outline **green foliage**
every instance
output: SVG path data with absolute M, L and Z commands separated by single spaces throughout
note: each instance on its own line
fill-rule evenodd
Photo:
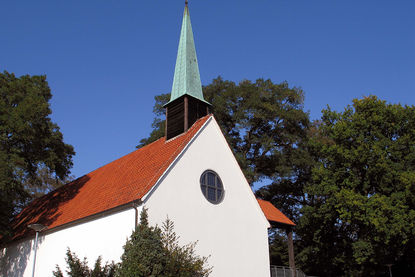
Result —
M 167 218 L 162 227 L 162 239 L 164 250 L 168 252 L 164 276 L 169 277 L 191 277 L 196 276 L 200 277 L 209 276 L 212 268 L 204 268 L 207 263 L 207 257 L 201 257 L 197 256 L 195 252 L 196 242 L 191 243 L 183 246 L 180 246 L 178 242 L 179 238 L 174 231 L 174 224 L 171 220 Z
M 259 79 L 254 82 L 245 80 L 237 84 L 219 77 L 203 88 L 205 99 L 212 104 L 213 112 L 250 184 L 263 178 L 269 178 L 276 181 L 282 178 L 287 180 L 292 178 L 298 163 L 302 163 L 303 155 L 299 150 L 298 146 L 306 136 L 306 131 L 309 124 L 308 114 L 302 111 L 304 98 L 302 90 L 297 88 L 289 88 L 288 83 L 275 84 L 268 80 Z M 156 116 L 150 138 L 141 140 L 139 147 L 164 136 L 164 110 L 161 106 L 169 100 L 169 93 L 155 97 L 156 103 L 154 109 Z
M 140 223 L 127 241 L 124 247 L 124 252 L 121 258 L 121 262 L 117 276 L 127 277 L 144 276 L 161 276 L 165 262 L 165 258 L 161 232 L 160 228 L 149 226 L 147 213 L 145 209 L 142 210 Z
M 73 147 L 63 142 L 63 137 L 57 125 L 50 120 L 51 111 L 49 103 L 52 96 L 45 76 L 22 76 L 18 78 L 8 72 L 0 73 L 0 236 L 6 237 L 10 234 L 10 219 L 35 195 L 31 194 L 37 192 L 39 187 L 47 191 L 55 186 L 43 181 L 40 172 L 44 171 L 58 179 L 65 180 L 72 165 Z
M 170 94 L 163 94 L 155 96 L 155 105 L 153 108 L 153 112 L 156 116 L 154 120 L 153 119 L 152 127 L 153 129 L 148 138 L 145 138 L 141 139 L 139 145 L 135 148 L 139 148 L 146 145 L 151 143 L 164 136 L 165 130 L 165 112 L 163 106 L 165 104 L 170 100 Z
M 68 248 L 66 255 L 67 269 L 66 273 L 71 277 L 113 277 L 115 273 L 116 266 L 114 263 L 108 264 L 108 263 L 102 266 L 102 261 L 101 257 L 98 257 L 95 263 L 94 267 L 95 268 L 91 270 L 88 265 L 87 259 L 85 258 L 81 261 L 76 255 L 76 254 L 72 252 Z M 52 272 L 54 277 L 64 277 L 62 271 L 58 265 L 56 265 L 56 271 Z
M 273 265 L 289 266 L 288 262 L 288 258 L 287 237 L 285 233 L 286 232 L 279 232 L 280 230 L 276 228 L 270 228 L 269 231 L 269 248 L 270 260 L 270 264 Z
M 203 277 L 209 275 L 211 269 L 205 269 L 206 262 L 206 258 L 197 256 L 194 251 L 195 243 L 183 246 L 179 246 L 177 236 L 174 232 L 174 224 L 168 219 L 163 225 L 163 230 L 157 227 L 151 227 L 148 223 L 147 209 L 142 210 L 140 223 L 126 243 L 117 274 L 117 276 L 124 277 L 157 276 L 174 277 L 189 277 L 198 276 Z
M 70 175 L 71 176 L 66 176 L 62 178 L 57 178 L 51 170 L 46 167 L 39 167 L 36 174 L 39 182 L 35 187 L 28 181 L 24 183 L 24 187 L 31 197 L 32 198 L 37 198 L 66 184 L 74 180 L 74 176 Z
M 322 123 L 319 127 L 319 135 L 310 140 L 310 147 L 316 150 L 318 158 L 313 168 L 312 179 L 304 190 L 310 202 L 301 209 L 302 215 L 297 226 L 297 235 L 299 236 L 300 252 L 297 257 L 302 268 L 307 272 L 324 276 L 379 276 L 387 271 L 385 264 L 395 264 L 396 270 L 406 270 L 406 274 L 415 272 L 414 246 L 415 228 L 415 107 L 388 104 L 373 96 L 353 101 L 353 106 L 348 106 L 342 113 L 334 112 L 329 108 L 323 111 Z

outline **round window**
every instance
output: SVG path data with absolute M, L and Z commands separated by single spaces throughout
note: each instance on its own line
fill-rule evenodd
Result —
M 220 178 L 217 173 L 211 170 L 206 170 L 201 176 L 200 180 L 201 188 L 202 192 L 208 201 L 214 204 L 219 204 L 222 200 L 224 195 L 224 191 L 221 179 Z

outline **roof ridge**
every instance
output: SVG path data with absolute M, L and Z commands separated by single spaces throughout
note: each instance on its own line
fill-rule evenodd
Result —
M 184 146 L 188 144 L 197 133 L 197 132 L 194 134 L 186 140 L 183 141 L 180 145 L 174 152 L 165 162 L 164 164 L 160 166 L 157 172 L 158 174 L 163 167 L 167 164 L 171 164 L 184 148 Z M 214 116 L 210 114 L 209 114 L 205 116 L 195 121 L 195 122 L 184 134 L 194 130 L 196 125 L 196 124 L 205 119 L 206 117 L 206 122 L 209 117 Z M 144 192 L 148 187 L 151 187 L 151 185 L 157 174 L 155 174 L 149 181 L 147 185 L 143 188 Z M 168 143 L 167 141 L 164 143 Z M 167 169 L 168 168 L 164 169 L 167 170 Z M 201 125 L 200 128 L 202 127 Z
M 164 144 L 172 142 L 174 139 L 180 137 L 178 136 L 168 140 L 165 140 L 166 137 L 164 136 L 160 138 L 154 141 L 149 144 L 145 145 L 142 147 L 126 154 L 125 155 L 118 158 L 101 166 L 90 172 L 80 177 L 80 178 L 84 176 L 92 173 L 104 167 L 130 155 L 132 155 L 132 154 L 149 147 L 154 144 L 162 140 L 164 140 Z M 209 114 L 196 120 L 190 128 L 185 132 L 179 135 L 184 135 L 190 131 L 194 127 L 196 123 L 210 116 L 214 116 L 211 114 Z M 74 181 L 67 183 L 69 184 L 73 182 Z M 76 180 L 79 179 L 78 177 Z M 133 183 L 132 181 L 130 184 Z

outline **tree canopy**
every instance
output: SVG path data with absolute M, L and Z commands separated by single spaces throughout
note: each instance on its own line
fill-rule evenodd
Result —
M 195 253 L 195 243 L 191 243 L 187 245 L 180 246 L 178 242 L 179 238 L 174 231 L 174 225 L 172 221 L 168 219 L 164 222 L 162 228 L 150 226 L 148 222 L 148 217 L 147 210 L 144 208 L 141 213 L 140 223 L 127 241 L 124 247 L 124 251 L 118 268 L 116 272 L 116 276 L 125 277 L 139 277 L 152 276 L 175 277 L 205 277 L 209 276 L 211 269 L 207 267 L 207 257 L 199 257 Z
M 109 264 L 102 265 L 102 258 L 103 257 L 99 256 L 96 261 L 93 270 L 89 268 L 87 259 L 80 260 L 75 253 L 68 248 L 65 260 L 67 264 L 67 268 L 66 273 L 71 277 L 115 277 L 116 264 L 113 262 Z M 56 264 L 56 270 L 52 273 L 54 277 L 65 277 L 60 267 Z
M 47 180 L 44 175 L 52 176 L 59 180 L 65 180 L 69 174 L 72 166 L 72 157 L 75 153 L 71 145 L 64 143 L 62 134 L 59 129 L 58 125 L 52 122 L 50 117 L 51 111 L 49 102 L 52 96 L 51 91 L 46 80 L 46 76 L 31 76 L 27 75 L 19 77 L 5 71 L 4 73 L 0 73 L 0 236 L 6 238 L 11 232 L 9 222 L 19 209 L 42 190 L 46 192 L 62 182 L 57 181 L 53 182 Z
M 277 179 L 284 178 L 291 178 L 295 171 L 296 164 L 301 162 L 302 158 L 298 146 L 306 136 L 306 131 L 309 124 L 308 114 L 303 111 L 304 94 L 300 88 L 290 88 L 286 82 L 275 84 L 270 80 L 259 79 L 254 82 L 245 80 L 237 84 L 219 77 L 203 88 L 204 98 L 212 104 L 213 112 L 225 136 L 250 184 L 265 178 Z M 169 101 L 169 94 L 163 94 L 155 97 L 156 103 L 153 109 L 156 117 L 153 123 L 153 130 L 149 137 L 141 140 L 138 148 L 164 136 L 164 110 L 162 106 Z
M 355 99 L 352 106 L 347 106 L 343 112 L 335 112 L 329 108 L 324 110 L 318 136 L 310 139 L 310 147 L 314 147 L 318 156 L 312 170 L 312 180 L 303 188 L 309 199 L 308 204 L 302 207 L 297 229 L 299 240 L 299 259 L 304 269 L 322 276 L 378 276 L 387 271 L 386 264 L 394 264 L 396 271 L 403 275 L 415 272 L 415 159 L 415 107 L 387 103 L 373 96 Z

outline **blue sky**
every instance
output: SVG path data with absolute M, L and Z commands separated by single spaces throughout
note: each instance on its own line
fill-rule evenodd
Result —
M 0 70 L 6 70 L 19 76 L 25 74 L 35 75 L 46 74 L 54 96 L 52 100 L 53 119 L 61 128 L 65 141 L 75 147 L 73 174 L 79 177 L 134 150 L 139 140 L 149 134 L 153 117 L 152 110 L 155 95 L 171 91 L 184 0 L 118 1 L 101 0 L 75 1 L 32 1 L 3 1 L 0 13 Z M 305 92 L 305 108 L 313 119 L 319 118 L 326 105 L 340 111 L 354 99 L 373 93 L 388 102 L 415 105 L 415 0 L 384 1 L 380 0 L 249 0 L 190 0 L 190 10 L 202 82 L 208 84 L 219 75 L 226 79 L 238 82 L 243 79 L 269 78 L 276 83 L 286 80 L 292 86 L 301 87 Z

